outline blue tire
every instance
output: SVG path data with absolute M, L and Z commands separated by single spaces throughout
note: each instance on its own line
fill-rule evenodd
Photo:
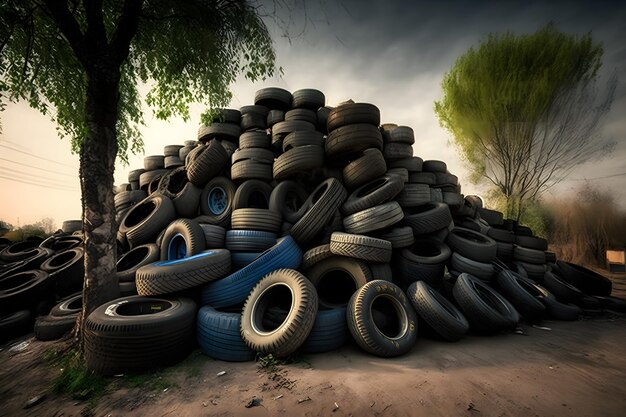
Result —
M 229 230 L 226 234 L 225 243 L 225 247 L 231 251 L 244 252 L 262 252 L 270 248 L 275 245 L 277 237 L 275 233 L 263 231 L 247 230 Z
M 302 261 L 302 251 L 290 235 L 279 239 L 273 247 L 264 252 L 250 264 L 236 272 L 222 279 L 209 283 L 202 289 L 201 302 L 204 306 L 208 304 L 215 308 L 219 308 L 242 305 L 257 282 L 268 273 L 280 268 L 297 269 Z
M 214 359 L 233 362 L 252 361 L 255 356 L 255 352 L 248 347 L 243 340 L 240 333 L 240 328 L 241 314 L 237 313 L 217 311 L 212 306 L 204 306 L 198 311 L 197 318 L 197 340 L 202 352 Z
M 231 252 L 231 256 L 232 266 L 233 270 L 238 270 L 248 265 L 254 261 L 258 257 L 263 253 L 261 252 Z
M 304 353 L 319 353 L 331 351 L 337 349 L 345 344 L 348 339 L 348 331 L 345 307 L 341 307 L 327 310 L 319 310 L 316 317 L 313 327 L 308 337 L 300 349 Z

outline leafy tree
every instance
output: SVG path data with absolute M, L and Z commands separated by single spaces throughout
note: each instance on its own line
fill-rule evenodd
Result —
M 117 296 L 120 290 L 115 279 L 116 229 L 113 195 L 113 174 L 116 156 L 125 161 L 128 150 L 141 152 L 143 145 L 138 129 L 142 122 L 141 97 L 137 87 L 143 83 L 151 86 L 145 100 L 154 110 L 157 117 L 164 119 L 173 116 L 189 117 L 189 103 L 200 102 L 210 107 L 226 107 L 231 97 L 229 86 L 241 72 L 252 81 L 274 75 L 275 55 L 271 39 L 255 5 L 245 0 L 4 0 L 0 5 L 0 92 L 2 100 L 27 100 L 31 106 L 50 116 L 57 123 L 60 136 L 70 136 L 74 152 L 79 153 L 85 247 L 86 272 L 81 320 L 99 305 Z
M 614 144 L 598 137 L 598 129 L 602 118 L 610 109 L 616 84 L 615 74 L 608 82 L 606 92 L 602 94 L 598 88 L 598 72 L 601 66 L 603 50 L 601 45 L 593 42 L 590 34 L 579 36 L 562 33 L 550 24 L 533 34 L 518 36 L 511 33 L 488 35 L 477 48 L 471 48 L 457 60 L 442 82 L 443 100 L 435 102 L 435 111 L 442 125 L 452 133 L 454 141 L 471 168 L 474 183 L 485 178 L 505 200 L 505 215 L 520 220 L 526 202 L 535 200 L 547 189 L 564 179 L 573 168 L 582 163 L 608 154 Z

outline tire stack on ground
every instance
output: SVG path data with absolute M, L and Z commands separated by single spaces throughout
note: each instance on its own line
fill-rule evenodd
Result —
M 193 346 L 188 342 L 195 337 L 202 351 L 213 358 L 231 361 L 253 360 L 257 352 L 283 357 L 296 351 L 321 352 L 337 349 L 351 338 L 365 351 L 385 357 L 403 354 L 415 345 L 419 329 L 448 341 L 456 341 L 469 331 L 492 334 L 515 327 L 521 319 L 533 324 L 545 317 L 575 320 L 581 309 L 567 304 L 619 303 L 607 297 L 606 285 L 586 287 L 588 272 L 576 270 L 546 254 L 544 241 L 532 236 L 532 231 L 504 220 L 502 214 L 483 208 L 479 198 L 462 196 L 457 177 L 449 172 L 444 161 L 425 160 L 413 155 L 414 133 L 411 127 L 380 123 L 380 110 L 371 104 L 347 102 L 333 108 L 326 106 L 324 94 L 311 88 L 292 93 L 276 87 L 257 91 L 254 105 L 218 112 L 209 126 L 200 126 L 197 141 L 164 147 L 164 154 L 145 157 L 143 169 L 130 171 L 128 183 L 115 188 L 119 220 L 117 276 L 123 297 L 103 304 L 85 320 L 85 348 L 88 367 L 103 374 L 142 370 L 181 360 Z M 47 322 L 61 322 L 58 307 L 41 324 L 39 334 L 45 333 Z M 553 268 L 544 280 L 539 271 L 549 261 Z M 554 289 L 556 296 L 541 285 Z
M 67 221 L 63 223 L 62 230 L 46 239 L 34 238 L 6 245 L 0 252 L 0 343 L 34 330 L 37 336 L 42 322 L 47 320 L 57 302 L 61 302 L 82 289 L 84 271 L 83 260 L 82 237 L 78 233 L 82 227 L 82 221 Z M 73 326 L 73 321 L 65 319 L 46 323 L 42 334 L 50 335 L 48 340 L 58 333 L 60 338 L 67 330 L 68 325 Z

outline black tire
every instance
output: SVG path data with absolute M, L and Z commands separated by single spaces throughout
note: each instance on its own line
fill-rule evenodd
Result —
M 44 300 L 49 295 L 54 293 L 53 281 L 46 272 L 39 270 L 28 270 L 3 277 L 0 281 L 0 313 L 14 312 L 26 309 L 34 309 L 40 300 Z
M 188 164 L 187 174 L 190 182 L 199 187 L 202 187 L 212 179 L 225 167 L 229 160 L 228 154 L 222 145 L 216 140 L 211 140 L 208 144 L 198 148 L 194 158 Z
M 264 163 L 268 164 L 272 164 L 274 161 L 274 154 L 271 150 L 267 149 L 259 148 L 250 148 L 246 149 L 239 149 L 234 152 L 231 157 L 231 165 L 241 161 L 249 160 L 253 160 Z
M 360 157 L 354 160 L 344 167 L 343 172 L 343 184 L 349 189 L 354 189 L 375 179 L 382 176 L 386 173 L 387 169 L 386 163 L 382 153 L 377 149 L 366 149 Z
M 404 188 L 397 198 L 398 203 L 404 208 L 413 207 L 417 207 L 429 203 L 431 199 L 431 194 L 430 187 L 425 184 L 416 184 L 408 183 L 410 184 L 405 184 Z
M 271 144 L 271 137 L 264 131 L 251 131 L 245 132 L 240 136 L 239 141 L 239 148 L 242 149 L 257 148 L 261 148 L 268 149 Z
M 287 151 L 278 157 L 274 163 L 273 168 L 273 176 L 275 180 L 279 181 L 287 179 L 299 174 L 307 173 L 313 170 L 320 168 L 324 165 L 324 150 L 321 146 L 308 145 L 293 148 Z
M 547 314 L 550 318 L 557 320 L 566 321 L 575 321 L 579 319 L 582 311 L 579 307 L 573 304 L 566 304 L 550 298 L 548 297 L 541 297 L 540 299 L 545 306 Z
M 188 181 L 187 176 L 187 172 L 184 167 L 180 167 L 163 176 L 160 180 L 157 192 L 171 199 L 174 204 L 175 210 L 179 217 L 194 217 L 197 215 L 201 189 Z
M 402 220 L 404 216 L 402 209 L 396 200 L 366 209 L 350 215 L 343 219 L 343 224 L 346 231 L 355 234 L 363 234 L 390 227 Z
M 66 298 L 51 308 L 48 316 L 57 317 L 74 316 L 75 319 L 82 311 L 82 291 L 74 294 Z
M 451 213 L 448 206 L 442 203 L 430 203 L 414 208 L 413 208 L 405 215 L 404 222 L 413 229 L 415 235 L 431 233 L 449 226 L 452 221 Z
M 128 174 L 128 179 L 129 183 L 136 182 L 138 182 L 141 174 L 145 173 L 145 169 L 141 168 L 138 169 L 135 169 L 130 171 Z
M 515 263 L 524 270 L 529 278 L 534 281 L 541 284 L 543 283 L 545 278 L 545 274 L 547 271 L 547 266 L 544 264 L 536 264 L 518 261 L 515 261 Z
M 534 287 L 534 283 L 524 278 L 512 271 L 506 270 L 502 270 L 497 275 L 497 282 L 502 295 L 511 303 L 526 321 L 532 323 L 541 321 L 545 317 L 546 309 L 539 297 L 543 297 L 543 294 Z
M 498 333 L 506 329 L 510 329 L 515 327 L 519 321 L 519 314 L 513 306 L 501 295 L 489 286 L 480 280 L 465 273 L 461 273 L 457 278 L 453 288 L 453 295 L 455 300 L 468 320 L 472 329 L 481 333 L 493 334 Z
M 368 124 L 376 127 L 377 129 L 380 124 L 380 110 L 372 104 L 366 103 L 350 103 L 341 105 L 331 110 L 327 119 L 327 128 L 329 132 L 331 132 L 343 126 L 358 124 Z
M 561 272 L 561 278 L 577 288 L 587 295 L 603 296 L 607 296 L 611 295 L 612 288 L 612 284 L 609 279 L 591 270 L 579 265 L 563 261 L 558 261 L 557 264 Z
M 438 172 L 445 173 L 447 170 L 447 166 L 445 162 L 437 160 L 425 160 L 427 161 L 423 161 L 423 171 L 428 172 L 434 173 Z
M 341 208 L 343 215 L 349 215 L 357 212 L 389 201 L 398 195 L 402 190 L 404 185 L 399 177 L 392 175 L 385 175 L 361 186 L 352 192 Z
M 267 118 L 261 114 L 255 113 L 247 113 L 241 117 L 240 127 L 243 132 L 258 129 L 267 129 Z
M 236 187 L 234 183 L 225 177 L 217 177 L 209 181 L 203 189 L 200 198 L 200 211 L 203 215 L 203 223 L 218 225 L 225 228 L 229 228 L 233 206 L 233 202 L 236 191 Z
M 545 273 L 543 285 L 552 293 L 556 296 L 557 300 L 563 303 L 568 304 L 572 303 L 577 304 L 580 299 L 584 297 L 584 293 L 563 279 L 557 274 L 551 271 Z
M 248 208 L 269 209 L 269 204 L 270 196 L 272 192 L 272 187 L 268 184 L 262 181 L 253 179 L 242 182 L 238 187 L 233 200 L 233 210 L 243 208 Z
M 422 158 L 413 155 L 413 157 L 395 160 L 389 163 L 389 168 L 405 168 L 410 173 L 417 173 L 422 171 L 423 162 Z
M 498 259 L 505 260 L 510 260 L 513 258 L 513 254 L 514 246 L 512 243 L 505 243 L 497 241 L 496 240 L 497 248 L 497 252 L 496 250 L 497 257 Z
M 313 326 L 307 338 L 299 350 L 304 353 L 320 353 L 327 352 L 338 349 L 347 342 L 349 335 L 346 317 L 346 308 L 336 308 L 325 310 L 318 310 Z
M 393 143 L 401 143 L 411 145 L 415 142 L 414 133 L 413 128 L 406 126 L 396 126 L 384 132 L 384 138 L 386 142 Z
M 281 213 L 285 221 L 294 225 L 302 217 L 309 207 L 305 206 L 308 196 L 307 192 L 301 185 L 294 181 L 282 181 L 272 190 L 269 199 L 269 209 Z
M 317 246 L 305 252 L 303 255 L 302 263 L 300 267 L 300 271 L 306 271 L 312 267 L 319 262 L 329 258 L 335 256 L 330 250 L 330 244 L 322 244 L 324 245 Z
M 210 121 L 213 123 L 228 123 L 238 125 L 240 122 L 241 117 L 241 113 L 239 110 L 231 109 L 225 109 L 215 109 L 214 114 Z
M 121 282 L 119 283 L 119 287 L 120 297 L 126 297 L 131 296 L 138 295 L 135 281 L 130 281 L 132 282 Z
M 157 262 L 143 266 L 137 270 L 136 275 L 137 292 L 141 295 L 154 295 L 174 293 L 189 288 L 222 278 L 231 270 L 230 251 L 223 249 L 214 249 L 205 251 L 193 256 L 181 259 Z
M 150 194 L 149 189 L 151 184 L 156 181 L 156 185 L 162 176 L 170 172 L 170 170 L 166 169 L 157 169 L 159 170 L 147 171 L 142 173 L 139 179 L 139 183 L 140 189 Z
M 396 283 L 405 289 L 412 283 L 418 281 L 425 281 L 431 286 L 438 289 L 442 287 L 442 281 L 445 270 L 445 265 L 451 254 L 449 247 L 443 243 L 429 238 L 421 237 L 417 237 L 413 245 L 402 250 L 399 257 L 395 263 L 396 269 Z
M 209 141 L 215 138 L 227 139 L 235 141 L 239 138 L 240 134 L 242 133 L 241 128 L 238 124 L 224 123 L 213 123 L 207 126 L 205 125 L 199 127 L 197 137 L 198 141 L 205 142 Z
M 423 281 L 419 281 L 411 284 L 407 290 L 407 296 L 419 317 L 431 328 L 444 339 L 451 342 L 457 341 L 463 337 L 469 330 L 469 323 L 463 314 L 452 303 L 436 290 Z
M 447 236 L 446 242 L 453 251 L 473 260 L 480 262 L 491 262 L 496 258 L 497 252 L 497 245 L 495 241 L 489 237 L 472 230 L 458 227 L 454 227 Z
M 85 273 L 84 262 L 84 249 L 79 247 L 58 253 L 51 257 L 41 264 L 41 269 L 49 274 L 51 278 L 55 281 L 57 293 L 62 296 L 68 295 L 78 291 L 82 290 Z
M 132 296 L 118 299 L 105 303 L 92 312 L 87 318 L 84 325 L 84 352 L 87 369 L 100 374 L 109 375 L 147 370 L 176 363 L 185 358 L 193 346 L 196 306 L 193 301 L 183 298 L 175 298 L 170 300 Z
M 83 239 L 79 236 L 67 235 L 55 236 L 53 235 L 41 242 L 39 246 L 43 248 L 48 248 L 55 252 L 58 252 L 69 249 L 79 246 L 83 243 Z
M 202 352 L 214 359 L 232 362 L 237 362 L 250 361 L 254 359 L 256 353 L 246 345 L 240 334 L 241 313 L 235 312 L 219 311 L 209 306 L 204 306 L 198 311 L 197 318 L 197 338 L 198 344 Z
M 231 179 L 234 181 L 243 181 L 253 179 L 257 179 L 265 181 L 272 181 L 272 163 L 261 162 L 251 159 L 247 160 L 243 160 L 236 163 L 231 166 Z
M 410 246 L 414 244 L 415 240 L 414 236 L 413 231 L 410 227 L 406 226 L 400 226 L 389 230 L 377 232 L 374 237 L 389 241 L 392 245 L 393 249 L 401 248 L 405 248 Z
M 374 279 L 382 280 L 386 281 L 391 282 L 393 281 L 393 272 L 390 263 L 369 262 L 368 265 L 372 273 L 373 280 Z
M 148 156 L 144 157 L 144 167 L 145 171 L 151 171 L 161 169 L 165 168 L 164 167 L 164 155 L 150 155 L 152 156 Z
M 519 246 L 530 249 L 532 249 L 544 252 L 548 249 L 548 245 L 547 240 L 539 237 L 531 236 L 517 235 L 515 243 Z
M 369 148 L 374 148 L 382 150 L 382 138 L 379 129 L 373 125 L 363 124 L 350 124 L 331 131 L 325 143 L 325 147 L 326 155 L 332 158 L 350 157 L 350 155 L 357 155 L 365 150 Z
M 244 301 L 256 283 L 265 275 L 274 270 L 281 268 L 285 268 L 294 269 L 299 267 L 302 259 L 302 253 L 300 249 L 293 239 L 289 235 L 277 240 L 276 244 L 262 254 L 249 265 L 234 273 L 222 279 L 207 284 L 202 290 L 201 297 L 203 305 L 209 304 L 215 308 L 220 308 L 241 305 Z
M 354 293 L 361 287 L 374 278 L 372 274 L 371 270 L 367 264 L 358 260 L 341 256 L 331 256 L 325 259 L 320 260 L 304 271 L 306 275 L 316 288 L 320 307 L 329 308 L 345 307 Z
M 494 276 L 495 271 L 492 263 L 487 263 L 474 260 L 464 256 L 457 252 L 455 252 L 451 255 L 449 264 L 451 269 L 463 273 L 467 273 L 486 282 L 491 282 Z
M 305 121 L 310 123 L 314 125 L 317 124 L 317 112 L 309 109 L 299 108 L 295 108 L 285 112 L 284 117 L 284 121 L 298 120 Z
M 401 355 L 408 352 L 415 345 L 417 334 L 417 317 L 407 298 L 399 287 L 386 281 L 375 280 L 369 282 L 358 290 L 352 297 L 347 308 L 347 316 L 348 328 L 353 338 L 362 349 L 372 354 L 383 357 L 392 357 Z M 378 318 L 378 314 L 384 318 L 385 324 Z
M 155 238 L 176 216 L 174 204 L 171 199 L 161 195 L 155 194 L 148 197 L 140 203 L 132 207 L 122 220 L 119 230 L 122 235 L 126 237 L 131 248 L 149 242 Z
M 443 198 L 443 202 L 448 205 L 454 208 L 458 208 L 462 206 L 464 202 L 463 196 L 460 193 L 456 192 L 448 192 L 444 191 L 442 192 Z
M 231 251 L 248 252 L 262 252 L 270 248 L 276 244 L 277 235 L 271 232 L 248 230 L 230 230 L 226 233 L 225 244 L 225 248 Z
M 334 254 L 374 262 L 390 262 L 392 253 L 392 247 L 390 242 L 385 240 L 362 235 L 344 233 L 340 232 L 336 232 L 331 234 L 330 245 L 330 249 Z
M 249 113 L 257 113 L 262 115 L 267 116 L 270 111 L 271 110 L 267 107 L 262 105 L 248 105 L 241 107 L 239 111 L 243 115 Z
M 284 113 L 283 111 L 274 109 L 275 110 L 270 110 L 266 117 L 266 123 L 269 128 L 271 128 L 276 124 L 280 122 L 284 121 Z M 269 138 L 269 143 L 271 146 L 271 135 Z M 241 142 L 241 138 L 240 136 L 240 140 Z M 262 146 L 265 147 L 267 146 Z
M 299 220 L 293 226 L 290 231 L 291 236 L 300 244 L 307 243 L 317 236 L 323 230 L 325 226 L 333 217 L 345 200 L 347 196 L 347 192 L 340 182 L 333 178 L 329 178 L 320 184 L 309 196 L 304 204 L 305 207 L 309 207 Z
M 0 279 L 9 275 L 28 270 L 39 269 L 43 263 L 53 256 L 55 252 L 51 249 L 39 247 L 30 251 L 31 255 L 28 257 L 19 261 L 9 263 L 4 265 L 0 264 Z
M 266 87 L 255 92 L 255 105 L 265 106 L 270 109 L 288 110 L 292 104 L 292 94 L 288 91 L 284 89 L 276 87 Z
M 293 132 L 300 131 L 315 131 L 315 125 L 309 122 L 304 121 L 300 120 L 291 120 L 289 121 L 285 121 L 279 122 L 274 125 L 272 129 L 272 146 L 275 150 L 279 150 L 283 148 L 283 144 L 284 140 L 287 136 Z
M 34 332 L 36 340 L 45 341 L 58 340 L 60 339 L 74 328 L 79 314 L 74 315 L 58 317 L 48 315 L 46 316 L 41 316 L 36 319 L 34 326 Z
M 258 282 L 246 300 L 242 313 L 241 324 L 241 335 L 245 342 L 252 350 L 266 354 L 270 353 L 277 357 L 284 357 L 296 351 L 304 342 L 312 329 L 318 309 L 317 293 L 312 283 L 303 275 L 295 270 L 287 269 L 278 269 L 267 275 Z M 290 313 L 279 326 L 266 327 L 262 321 L 268 309 L 275 306 L 286 309 Z
M 203 231 L 205 244 L 206 249 L 217 249 L 224 248 L 225 239 L 226 231 L 223 227 L 204 223 L 199 223 L 199 224 Z
M 516 236 L 510 231 L 502 229 L 495 228 L 490 226 L 487 230 L 487 235 L 498 242 L 509 243 L 511 244 L 516 242 Z
M 322 147 L 323 149 L 325 143 L 324 136 L 321 132 L 315 131 L 303 131 L 297 130 L 286 135 L 282 143 L 282 148 L 283 152 L 286 152 L 293 148 L 298 147 L 310 145 Z
M 478 210 L 481 219 L 485 220 L 490 226 L 498 226 L 502 225 L 504 221 L 503 217 L 503 213 L 485 208 L 479 207 Z
M 184 162 L 180 159 L 178 155 L 174 156 L 166 156 L 164 160 L 164 167 L 167 169 L 171 169 L 184 166 Z
M 513 256 L 515 260 L 519 261 L 533 264 L 542 265 L 546 263 L 546 259 L 545 252 L 516 245 L 513 251 Z
M 385 160 L 391 161 L 404 159 L 413 157 L 413 149 L 412 145 L 403 143 L 386 143 L 384 147 L 383 153 Z
M 161 242 L 160 255 L 160 259 L 164 261 L 171 261 L 190 257 L 198 254 L 205 250 L 206 246 L 204 232 L 199 223 L 191 219 L 178 219 L 169 224 L 166 229 Z
M 430 172 L 413 172 L 409 174 L 409 183 L 422 184 L 426 184 L 433 187 L 436 183 L 436 177 L 434 173 Z
M 11 244 L 0 252 L 0 261 L 6 262 L 8 263 L 20 261 L 32 256 L 36 253 L 36 249 L 39 244 L 38 242 L 25 240 L 20 242 L 13 243 Z
M 293 98 L 292 105 L 293 108 L 304 108 L 316 111 L 321 107 L 324 107 L 325 103 L 325 97 L 324 93 L 318 90 L 314 89 L 301 89 L 293 92 L 292 97 Z
M 247 230 L 260 230 L 279 234 L 282 224 L 282 217 L 280 213 L 268 209 L 246 208 L 237 209 L 232 211 L 231 221 L 232 229 Z

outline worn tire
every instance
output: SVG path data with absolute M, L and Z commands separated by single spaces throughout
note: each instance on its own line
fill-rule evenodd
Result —
M 347 308 L 347 316 L 348 328 L 353 338 L 362 349 L 369 353 L 383 357 L 392 357 L 401 355 L 408 352 L 415 345 L 417 334 L 417 317 L 405 295 L 399 287 L 386 281 L 375 280 L 369 282 L 362 287 L 353 295 Z M 377 314 L 382 315 L 385 319 L 385 326 L 377 318 Z
M 110 301 L 97 308 L 86 318 L 84 326 L 84 352 L 87 369 L 103 375 L 142 371 L 179 362 L 189 353 L 193 345 L 196 306 L 193 301 L 183 298 L 175 298 L 170 300 L 132 296 Z
M 308 195 L 306 191 L 301 185 L 294 181 L 282 181 L 272 190 L 269 199 L 269 209 L 281 213 L 285 221 L 295 225 L 309 208 L 305 205 Z
M 380 124 L 380 110 L 372 104 L 366 103 L 350 103 L 341 105 L 331 110 L 327 119 L 327 128 L 329 132 L 331 132 L 343 126 L 358 124 L 368 124 L 376 127 L 377 129 Z
M 349 215 L 389 201 L 398 195 L 403 189 L 404 185 L 399 177 L 392 175 L 385 175 L 361 186 L 352 192 L 341 208 L 343 215 Z
M 369 148 L 374 148 L 382 151 L 382 138 L 379 129 L 373 125 L 363 124 L 350 124 L 331 131 L 325 143 L 325 147 L 326 155 L 331 158 L 340 158 L 352 155 L 357 155 Z
M 146 198 L 140 203 L 133 206 L 123 219 L 121 223 L 119 231 L 126 237 L 131 248 L 149 242 L 153 239 L 176 217 L 175 208 L 172 200 L 157 193 Z
M 364 260 L 374 262 L 390 262 L 392 253 L 392 247 L 390 242 L 385 240 L 362 235 L 344 233 L 340 232 L 335 232 L 331 235 L 330 246 L 330 250 L 335 254 Z
M 160 259 L 164 261 L 170 261 L 193 256 L 198 254 L 205 250 L 206 246 L 204 232 L 199 223 L 191 219 L 178 219 L 169 224 L 166 229 L 161 242 L 160 255 Z
M 279 269 L 270 273 L 261 279 L 252 290 L 243 307 L 241 322 L 241 334 L 243 339 L 252 350 L 266 354 L 270 353 L 277 357 L 284 357 L 296 351 L 304 342 L 309 335 L 314 323 L 318 307 L 317 293 L 312 283 L 303 274 L 291 269 Z M 284 321 L 278 326 L 264 326 L 263 319 L 269 308 L 275 306 L 283 308 L 289 312 Z
M 240 334 L 241 313 L 235 312 L 220 311 L 215 309 L 210 306 L 204 306 L 198 311 L 197 318 L 197 341 L 201 351 L 209 357 L 219 360 L 233 362 L 252 361 L 255 356 L 255 352 L 246 345 Z
M 232 229 L 247 230 L 260 230 L 270 232 L 275 234 L 279 233 L 282 225 L 282 217 L 280 213 L 268 209 L 246 208 L 237 209 L 232 211 L 231 221 Z
M 161 261 L 143 266 L 136 271 L 136 282 L 138 294 L 143 295 L 154 295 L 174 293 L 186 289 L 195 287 L 224 277 L 231 269 L 230 251 L 223 249 L 214 249 L 205 251 L 195 255 L 181 259 Z
M 306 275 L 316 288 L 320 306 L 327 308 L 345 307 L 356 290 L 361 287 L 374 278 L 372 274 L 371 270 L 367 264 L 359 260 L 331 254 L 330 257 L 320 260 L 304 271 Z
M 347 342 L 349 335 L 346 317 L 346 307 L 325 310 L 319 309 L 316 316 L 313 326 L 307 338 L 300 348 L 301 353 L 320 353 L 327 352 L 338 349 Z
M 374 148 L 365 150 L 360 157 L 357 158 L 344 167 L 342 172 L 344 185 L 349 189 L 354 189 L 377 178 L 382 176 L 386 173 L 387 169 L 386 163 L 382 153 L 377 149 Z
M 217 175 L 228 162 L 229 159 L 228 154 L 222 145 L 216 140 L 211 140 L 208 144 L 198 148 L 194 158 L 188 165 L 187 170 L 187 174 L 190 182 L 199 187 L 203 187 L 208 182 Z
M 544 304 L 539 298 L 544 296 L 541 292 L 537 290 L 532 282 L 509 270 L 502 270 L 497 275 L 498 286 L 504 296 L 516 309 L 526 321 L 532 323 L 541 321 L 544 318 L 546 311 Z
M 469 331 L 469 324 L 467 320 L 457 307 L 436 290 L 431 287 L 424 281 L 418 281 L 411 284 L 407 290 L 407 296 L 419 317 L 431 328 L 444 339 L 451 342 L 461 339 Z
M 494 260 L 497 254 L 497 245 L 495 241 L 489 237 L 470 229 L 458 227 L 454 227 L 447 236 L 446 241 L 451 250 L 475 261 L 488 263 Z
M 200 198 L 200 212 L 203 214 L 204 222 L 208 224 L 212 224 L 221 226 L 225 228 L 229 228 L 233 206 L 233 202 L 236 191 L 236 187 L 232 181 L 224 177 L 217 177 L 209 181 L 203 189 Z
M 430 203 L 414 208 L 413 208 L 405 215 L 404 220 L 405 224 L 411 227 L 415 235 L 431 233 L 439 230 L 448 227 L 452 221 L 451 213 L 448 206 L 442 203 Z

